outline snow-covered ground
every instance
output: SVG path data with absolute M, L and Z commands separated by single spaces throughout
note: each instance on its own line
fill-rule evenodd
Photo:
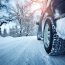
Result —
M 11 37 L 0 37 L 0 65 L 65 65 L 65 56 L 60 57 L 62 56 L 55 56 L 57 57 L 51 56 L 50 56 L 46 53 L 44 49 L 44 45 L 42 41 L 38 41 L 36 38 L 36 36 L 29 36 L 25 37 L 19 37 L 15 38 Z

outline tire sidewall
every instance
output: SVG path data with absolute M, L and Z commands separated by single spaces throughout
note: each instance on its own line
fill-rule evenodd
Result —
M 53 37 L 52 30 L 52 23 L 49 17 L 48 17 L 45 22 L 44 26 L 44 30 L 42 31 L 45 31 L 46 24 L 48 24 L 50 29 L 50 41 L 48 49 L 45 45 L 45 44 L 44 42 L 44 47 L 47 53 L 50 53 L 52 48 Z M 44 38 L 44 34 L 43 32 L 43 36 Z M 43 39 L 43 41 L 44 41 L 44 40 Z

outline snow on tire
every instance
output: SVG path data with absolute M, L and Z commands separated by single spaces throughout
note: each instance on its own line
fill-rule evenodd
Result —
M 53 42 L 51 52 L 48 54 L 53 55 L 61 55 L 65 54 L 65 40 L 62 39 L 57 35 L 56 28 L 53 24 L 52 26 L 53 32 Z
M 45 49 L 49 55 L 62 55 L 65 54 L 65 40 L 62 39 L 57 35 L 57 32 L 56 32 L 56 26 L 54 25 L 54 21 L 50 21 L 51 22 L 51 26 L 53 27 L 51 28 L 52 29 L 51 32 L 52 32 L 52 38 L 51 39 L 52 39 L 52 43 L 50 43 L 50 45 L 49 45 L 50 47 L 47 48 L 47 50 Z M 49 49 L 50 52 L 47 51 Z M 50 19 L 50 17 L 48 17 Z M 45 43 L 44 43 L 45 44 Z M 46 48 L 46 47 L 45 48 Z M 50 48 L 50 49 L 49 48 Z

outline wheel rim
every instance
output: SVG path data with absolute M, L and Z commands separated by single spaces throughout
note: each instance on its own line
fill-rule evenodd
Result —
M 44 36 L 44 44 L 46 48 L 48 48 L 50 44 L 50 28 L 48 24 L 45 25 Z

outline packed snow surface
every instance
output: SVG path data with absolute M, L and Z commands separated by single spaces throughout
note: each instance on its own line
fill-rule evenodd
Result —
M 38 41 L 36 37 L 37 36 L 29 36 L 25 37 L 19 37 L 15 38 L 11 37 L 0 37 L 0 65 L 65 65 L 65 56 L 50 56 L 45 52 L 44 47 L 44 43 L 42 41 Z

